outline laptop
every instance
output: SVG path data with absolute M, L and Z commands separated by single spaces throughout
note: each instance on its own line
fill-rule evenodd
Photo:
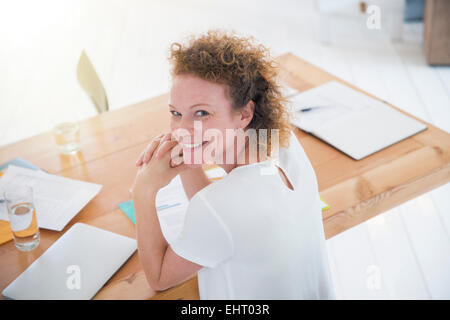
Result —
M 56 299 L 67 300 L 78 299 L 91 299 L 137 249 L 137 243 L 135 239 L 127 237 L 82 223 L 76 223 L 11 283 L 2 292 L 3 296 L 10 299 L 20 299 L 39 300 Z
M 331 81 L 324 84 L 291 97 L 292 124 L 324 141 L 354 159 L 359 160 L 426 129 L 426 125 L 376 99 L 372 98 L 337 81 Z

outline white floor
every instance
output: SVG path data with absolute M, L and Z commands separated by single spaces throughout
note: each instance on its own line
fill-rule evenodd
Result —
M 0 0 L 0 111 L 0 145 L 4 145 L 50 129 L 57 123 L 69 118 L 82 119 L 95 115 L 95 110 L 78 85 L 75 74 L 76 65 L 81 49 L 86 49 L 105 86 L 112 110 L 169 91 L 169 66 L 166 58 L 169 44 L 189 34 L 207 30 L 213 26 L 233 29 L 245 35 L 252 35 L 271 49 L 274 56 L 288 51 L 348 81 L 449 132 L 450 128 L 450 67 L 429 67 L 425 62 L 422 46 L 422 24 L 406 24 L 403 42 L 391 43 L 382 24 L 382 30 L 370 30 L 359 22 L 337 17 L 332 22 L 332 45 L 322 45 L 319 40 L 318 17 L 313 1 L 216 1 L 199 0 L 189 1 L 96 0 L 92 1 L 21 0 L 12 2 Z M 379 299 L 450 298 L 450 183 L 376 217 L 329 240 L 328 244 L 330 263 L 338 299 Z

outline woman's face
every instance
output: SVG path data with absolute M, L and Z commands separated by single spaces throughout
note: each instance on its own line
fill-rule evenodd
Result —
M 169 97 L 169 106 L 171 114 L 170 125 L 172 133 L 182 146 L 184 162 L 190 167 L 197 167 L 206 162 L 215 162 L 220 156 L 225 162 L 226 152 L 234 152 L 234 144 L 230 146 L 226 147 L 226 129 L 234 129 L 245 128 L 250 121 L 240 112 L 233 111 L 231 99 L 226 96 L 225 89 L 225 85 L 218 84 L 204 80 L 192 75 L 179 75 L 174 77 Z

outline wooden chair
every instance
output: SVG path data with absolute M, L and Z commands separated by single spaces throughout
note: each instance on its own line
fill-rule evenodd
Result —
M 79 83 L 83 89 L 92 101 L 99 114 L 105 112 L 109 110 L 108 100 L 103 86 L 90 60 L 86 54 L 83 49 L 77 67 L 77 78 Z
M 427 61 L 430 65 L 450 65 L 450 1 L 444 0 L 428 0 L 425 4 L 424 29 L 424 41 L 425 53 Z

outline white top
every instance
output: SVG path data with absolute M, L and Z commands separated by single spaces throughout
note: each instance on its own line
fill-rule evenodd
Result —
M 198 272 L 200 299 L 335 299 L 328 264 L 320 201 L 315 173 L 301 145 L 292 132 L 288 149 L 280 148 L 280 156 L 278 166 L 282 169 L 293 186 L 294 190 L 289 189 L 282 180 L 273 162 L 269 160 L 235 168 L 223 178 L 207 186 L 192 197 L 186 214 L 184 228 L 180 235 L 170 246 L 180 256 L 205 267 Z

